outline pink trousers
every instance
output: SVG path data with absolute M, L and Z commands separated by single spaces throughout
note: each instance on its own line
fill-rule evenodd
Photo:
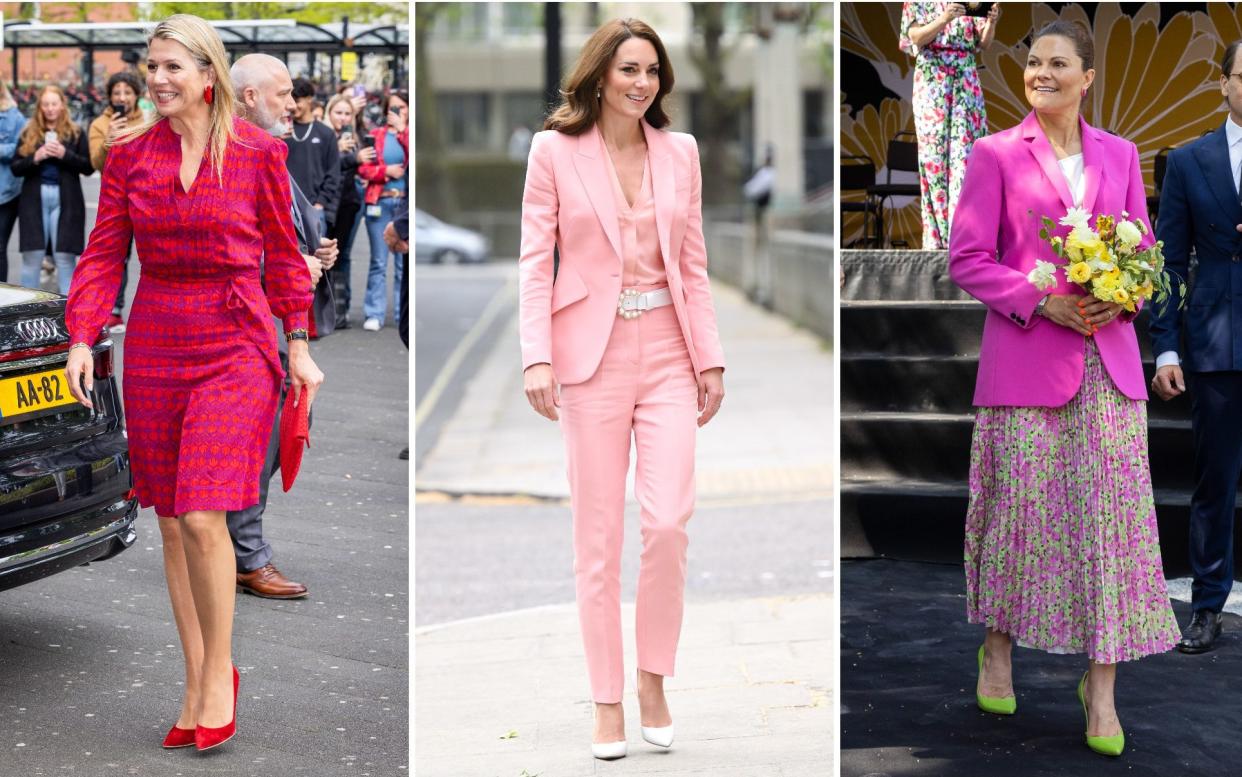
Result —
M 697 426 L 697 382 L 673 306 L 663 306 L 629 320 L 617 317 L 599 369 L 587 382 L 561 387 L 560 419 L 566 445 L 572 509 L 576 595 L 593 698 L 598 704 L 622 701 L 624 675 L 620 604 L 620 577 L 626 478 L 629 465 L 631 435 L 636 445 L 635 495 L 641 508 L 642 552 L 637 594 L 636 632 L 639 669 L 671 677 L 681 627 L 686 570 L 687 524 L 695 506 L 694 455 Z

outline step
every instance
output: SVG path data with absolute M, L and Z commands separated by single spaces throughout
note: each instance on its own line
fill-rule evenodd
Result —
M 842 412 L 840 419 L 840 452 L 843 478 L 858 474 L 880 475 L 894 479 L 939 482 L 965 482 L 968 475 L 970 447 L 975 416 L 968 413 L 938 413 Z M 1157 488 L 1190 488 L 1194 482 L 1192 441 L 1189 420 L 1153 419 L 1149 421 L 1149 453 L 1154 483 Z
M 841 483 L 841 510 L 842 532 L 862 535 L 873 555 L 903 560 L 960 563 L 963 557 L 964 523 L 967 505 L 967 488 L 965 482 L 947 483 L 923 481 L 899 481 L 883 478 L 846 476 Z M 1164 569 L 1167 577 L 1189 576 L 1188 547 L 1190 490 L 1157 488 L 1154 493 Z M 1242 553 L 1242 532 L 1235 532 L 1235 557 Z M 1242 576 L 1242 567 L 1238 567 L 1236 576 Z
M 952 356 L 975 355 L 979 353 L 986 312 L 982 304 L 972 301 L 842 301 L 840 308 L 841 354 L 875 354 L 934 356 Z M 1154 361 L 1149 333 L 1149 313 L 1145 310 L 1140 312 L 1135 322 L 1135 330 L 1141 356 L 1145 362 Z
M 841 357 L 841 408 L 843 412 L 881 411 L 886 412 L 932 412 L 958 414 L 974 412 L 973 400 L 978 366 L 975 356 L 892 355 L 877 353 L 843 353 Z M 1190 416 L 1190 401 L 1185 395 L 1167 403 L 1153 396 L 1147 407 L 1150 419 L 1187 420 Z M 1145 384 L 1149 385 L 1155 370 L 1154 362 L 1144 364 Z

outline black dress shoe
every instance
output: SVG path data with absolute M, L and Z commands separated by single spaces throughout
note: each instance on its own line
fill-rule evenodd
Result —
M 1214 648 L 1216 639 L 1220 636 L 1222 627 L 1222 617 L 1221 613 L 1204 610 L 1198 610 L 1193 613 L 1191 622 L 1185 631 L 1177 646 L 1179 651 L 1189 654 L 1197 654 L 1207 652 Z

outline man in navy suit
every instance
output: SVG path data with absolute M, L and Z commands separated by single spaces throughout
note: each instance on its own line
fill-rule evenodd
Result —
M 1166 306 L 1153 309 L 1151 333 L 1157 368 L 1151 389 L 1165 401 L 1191 389 L 1195 481 L 1190 512 L 1190 558 L 1194 579 L 1192 590 L 1192 619 L 1177 647 L 1184 653 L 1201 653 L 1212 649 L 1221 629 L 1221 611 L 1234 581 L 1233 531 L 1238 483 L 1242 470 L 1242 187 L 1242 55 L 1242 40 L 1228 45 L 1223 59 L 1220 86 L 1230 113 L 1218 130 L 1170 153 L 1160 200 L 1157 237 L 1164 242 L 1167 270 L 1173 274 L 1174 293 Z M 1188 278 L 1190 251 L 1197 256 L 1196 278 L 1183 311 L 1179 283 Z

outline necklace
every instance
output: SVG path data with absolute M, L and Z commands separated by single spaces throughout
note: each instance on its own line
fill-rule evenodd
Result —
M 292 139 L 298 142 L 304 142 L 313 131 L 314 123 L 313 121 L 308 123 L 308 127 L 303 137 L 299 138 L 296 134 L 296 123 L 294 123 L 291 132 Z

